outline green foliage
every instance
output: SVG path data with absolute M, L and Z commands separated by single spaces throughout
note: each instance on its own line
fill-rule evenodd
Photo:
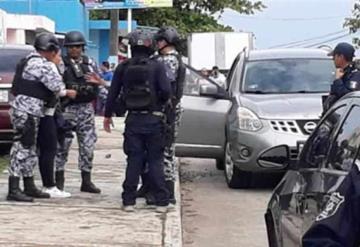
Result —
M 231 27 L 219 24 L 217 19 L 212 15 L 218 12 L 221 14 L 226 8 L 230 8 L 242 14 L 252 14 L 256 11 L 260 11 L 265 7 L 260 1 L 246 0 L 173 0 L 173 8 L 156 8 L 133 10 L 133 18 L 138 21 L 138 25 L 149 26 L 154 26 L 159 27 L 163 25 L 168 25 L 176 27 L 180 33 L 185 34 L 193 32 L 216 31 L 232 31 Z M 90 16 L 91 19 L 109 19 L 109 11 L 105 10 L 98 10 L 96 11 L 91 11 Z M 120 19 L 126 19 L 126 11 L 120 11 Z
M 346 20 L 344 26 L 348 28 L 349 28 L 350 33 L 356 33 L 360 28 L 360 0 L 357 0 L 355 4 L 354 5 L 352 12 L 352 16 L 350 18 L 346 18 Z M 360 39 L 356 37 L 356 38 L 353 39 L 354 44 L 356 44 L 359 48 L 360 44 Z

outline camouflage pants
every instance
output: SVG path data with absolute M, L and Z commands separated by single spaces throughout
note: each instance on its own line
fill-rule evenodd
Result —
M 23 176 L 24 177 L 32 177 L 34 168 L 37 165 L 38 161 L 36 141 L 39 128 L 40 118 L 29 114 L 25 112 L 17 110 L 12 108 L 10 111 L 10 115 L 12 124 L 15 131 L 15 135 L 13 144 L 10 153 L 9 175 L 17 177 Z
M 171 143 L 171 145 L 167 145 L 165 148 L 164 153 L 164 168 L 165 180 L 168 181 L 175 181 L 176 177 L 175 175 L 176 169 L 175 147 L 175 143 Z M 174 136 L 174 140 L 176 139 L 180 122 L 181 116 L 182 111 L 181 104 L 177 104 L 175 112 L 175 121 Z
M 77 137 L 79 147 L 78 168 L 82 171 L 90 172 L 92 168 L 92 164 L 93 160 L 95 145 L 97 138 L 95 127 L 94 109 L 91 103 L 79 104 L 71 105 L 65 108 L 64 115 L 65 121 L 67 121 L 67 125 L 71 126 Z M 69 152 L 73 137 L 70 130 L 66 135 L 64 143 L 58 145 L 58 149 L 55 160 L 56 171 L 60 171 L 65 169 L 65 165 L 68 159 Z

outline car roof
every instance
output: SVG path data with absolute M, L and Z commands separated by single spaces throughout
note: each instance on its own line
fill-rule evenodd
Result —
M 248 60 L 252 61 L 255 60 L 263 60 L 276 59 L 297 58 L 314 58 L 331 59 L 331 57 L 327 56 L 327 52 L 323 49 L 319 49 L 299 48 L 290 48 L 286 49 L 274 49 L 254 50 L 250 50 L 249 52 L 249 56 Z
M 34 50 L 34 47 L 30 45 L 14 44 L 0 44 L 0 49 L 8 49 L 25 50 L 30 50 L 28 51 Z

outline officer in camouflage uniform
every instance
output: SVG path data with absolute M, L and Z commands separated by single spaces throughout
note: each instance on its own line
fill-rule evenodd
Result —
M 164 63 L 167 68 L 167 74 L 172 86 L 172 106 L 168 110 L 168 123 L 170 127 L 169 139 L 165 148 L 164 155 L 164 169 L 166 184 L 170 194 L 170 203 L 175 204 L 176 202 L 174 195 L 174 187 L 176 166 L 175 151 L 175 138 L 176 138 L 181 115 L 181 106 L 180 101 L 183 94 L 185 71 L 184 67 L 182 65 L 181 55 L 177 52 L 176 47 L 180 40 L 179 35 L 176 29 L 172 27 L 162 27 L 155 36 L 156 44 L 157 42 L 158 54 L 157 59 L 163 63 Z
M 71 126 L 65 135 L 65 141 L 59 145 L 55 163 L 56 167 L 55 177 L 57 186 L 60 190 L 64 190 L 64 171 L 73 137 L 72 131 L 76 132 L 79 146 L 79 155 L 78 164 L 81 171 L 82 182 L 80 190 L 83 192 L 98 193 L 102 191 L 94 185 L 91 180 L 91 172 L 95 145 L 97 138 L 95 130 L 95 126 L 94 109 L 92 101 L 96 99 L 99 90 L 99 86 L 104 83 L 96 73 L 96 67 L 93 61 L 83 54 L 84 48 L 86 41 L 82 33 L 77 31 L 71 31 L 66 34 L 64 41 L 64 45 L 67 49 L 67 56 L 63 58 L 65 68 L 63 78 L 67 88 L 77 90 L 77 95 L 75 99 L 63 102 L 64 110 L 63 114 L 68 126 Z
M 37 51 L 31 52 L 26 58 L 21 60 L 17 66 L 12 91 L 16 98 L 11 103 L 10 115 L 15 132 L 14 142 L 10 154 L 9 177 L 9 188 L 7 200 L 17 201 L 32 202 L 34 198 L 50 198 L 49 194 L 42 192 L 34 185 L 33 170 L 38 162 L 38 158 L 36 150 L 37 146 L 36 141 L 39 128 L 40 118 L 44 116 L 46 107 L 51 107 L 56 101 L 56 96 L 65 96 L 66 92 L 65 87 L 55 65 L 59 63 L 61 59 L 59 50 L 60 46 L 55 36 L 49 33 L 42 33 L 36 36 L 34 46 Z M 19 182 L 21 176 L 23 176 L 24 182 L 24 192 L 20 191 Z

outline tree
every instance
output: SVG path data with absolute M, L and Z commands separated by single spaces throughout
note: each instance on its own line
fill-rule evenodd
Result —
M 164 25 L 168 25 L 176 27 L 182 34 L 185 34 L 193 32 L 210 31 L 232 31 L 231 27 L 219 24 L 217 19 L 213 15 L 218 12 L 221 14 L 226 8 L 230 8 L 242 14 L 252 14 L 256 11 L 260 11 L 265 7 L 260 1 L 244 0 L 173 0 L 173 8 L 155 8 L 134 10 L 133 15 L 135 20 L 137 20 L 139 25 L 150 26 L 154 26 L 158 27 Z M 91 15 L 91 19 L 109 19 L 109 11 L 94 11 Z M 126 19 L 126 12 L 121 10 L 120 17 L 122 19 Z
M 356 33 L 360 28 L 360 0 L 357 0 L 355 4 L 354 5 L 352 12 L 352 16 L 350 18 L 346 18 L 346 20 L 344 26 L 349 28 L 350 33 Z M 353 41 L 357 46 L 360 46 L 360 39 L 358 38 L 354 38 Z

